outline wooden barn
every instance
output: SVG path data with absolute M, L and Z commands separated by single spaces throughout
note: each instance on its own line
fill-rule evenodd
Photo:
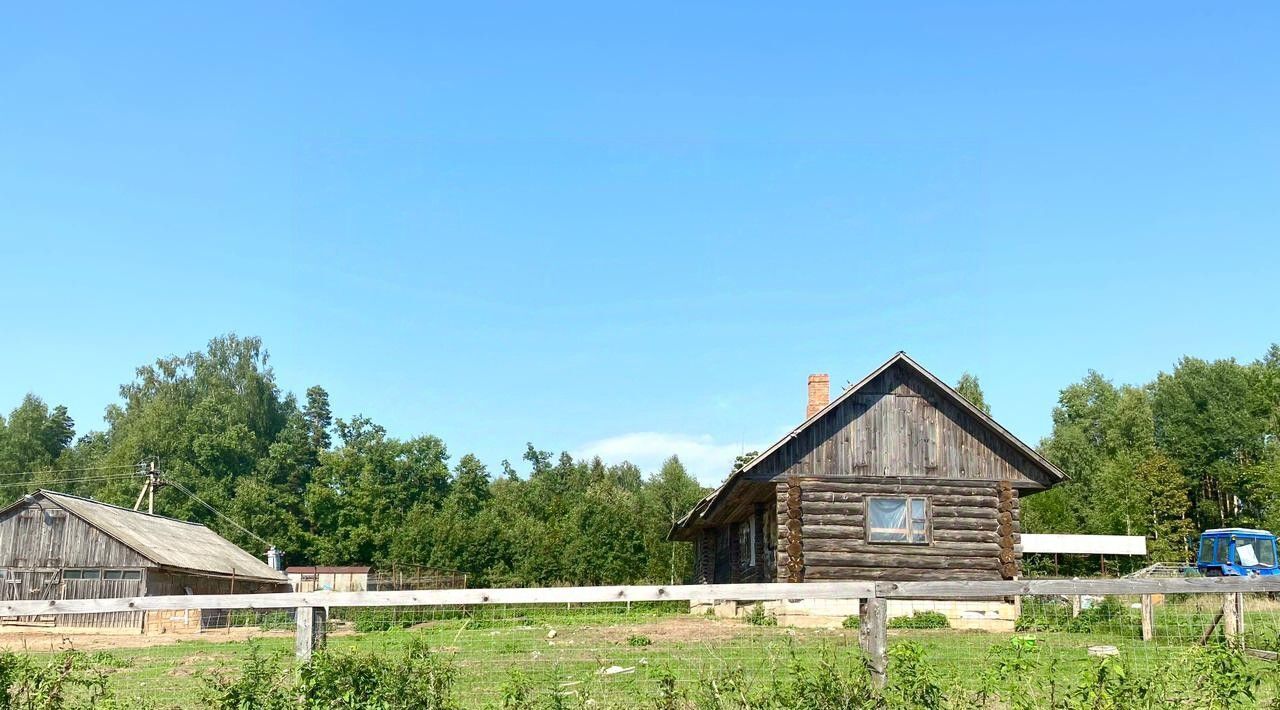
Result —
M 196 594 L 251 593 L 290 591 L 286 576 L 202 525 L 127 509 L 67 494 L 38 490 L 0 510 L 0 593 L 7 600 L 67 599 Z M 0 619 L 0 623 L 142 631 L 149 626 L 173 627 L 165 612 L 123 612 L 116 613 Z M 179 626 L 192 631 L 209 625 L 218 610 L 185 613 Z
M 692 542 L 696 546 L 695 577 L 701 583 L 833 580 L 995 580 L 1016 578 L 1020 572 L 1020 499 L 1065 480 L 1063 472 L 901 351 L 831 402 L 827 375 L 810 376 L 807 419 L 727 480 L 674 525 L 670 539 Z

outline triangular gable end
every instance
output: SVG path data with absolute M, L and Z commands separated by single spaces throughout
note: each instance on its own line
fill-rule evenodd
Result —
M 1021 489 L 1044 490 L 1068 477 L 1057 467 L 904 353 L 899 352 L 740 470 L 735 476 L 756 481 L 776 480 L 795 475 L 819 477 L 829 475 L 864 477 L 954 478 L 978 480 L 1008 480 Z
M 673 533 L 710 514 L 740 481 L 771 482 L 793 477 L 890 477 L 932 479 L 1007 480 L 1029 494 L 1068 479 L 1065 473 L 907 355 L 900 351 L 735 473 L 676 524 Z M 910 427 L 892 427 L 889 422 L 912 422 Z

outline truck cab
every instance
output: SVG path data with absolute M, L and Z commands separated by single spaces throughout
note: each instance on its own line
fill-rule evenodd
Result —
M 1276 536 L 1268 531 L 1242 528 L 1209 529 L 1201 534 L 1196 568 L 1206 576 L 1264 576 L 1280 574 L 1280 570 L 1277 566 Z

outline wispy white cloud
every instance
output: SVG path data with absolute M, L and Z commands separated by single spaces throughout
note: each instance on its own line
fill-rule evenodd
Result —
M 629 461 L 647 472 L 657 471 L 664 460 L 673 455 L 677 455 L 687 470 L 703 485 L 714 486 L 722 482 L 731 470 L 736 456 L 746 451 L 763 449 L 759 444 L 718 443 L 709 435 L 693 435 L 657 432 L 633 432 L 585 443 L 571 454 L 577 458 L 589 458 L 598 456 L 608 464 Z

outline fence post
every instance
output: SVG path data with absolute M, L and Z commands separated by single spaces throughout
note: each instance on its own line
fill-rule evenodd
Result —
M 1082 599 L 1080 594 L 1076 594 L 1070 596 L 1071 602 L 1071 614 L 1072 618 L 1078 618 L 1082 609 Z
M 878 688 L 883 688 L 886 681 L 887 659 L 887 601 L 879 597 L 871 597 L 861 601 L 860 610 L 859 641 L 862 649 L 866 655 L 870 669 L 873 685 Z
M 295 653 L 298 661 L 305 663 L 310 660 L 314 650 L 322 648 L 325 642 L 325 629 L 327 617 L 326 610 L 322 607 L 298 607 L 296 611 L 296 622 Z
M 1222 621 L 1225 640 L 1228 646 L 1237 646 L 1242 642 L 1243 624 L 1242 613 L 1242 594 L 1234 593 L 1223 594 L 1223 610 Z
M 1154 602 L 1152 594 L 1145 594 L 1141 596 L 1141 632 L 1143 641 L 1149 641 L 1153 639 L 1154 635 Z

